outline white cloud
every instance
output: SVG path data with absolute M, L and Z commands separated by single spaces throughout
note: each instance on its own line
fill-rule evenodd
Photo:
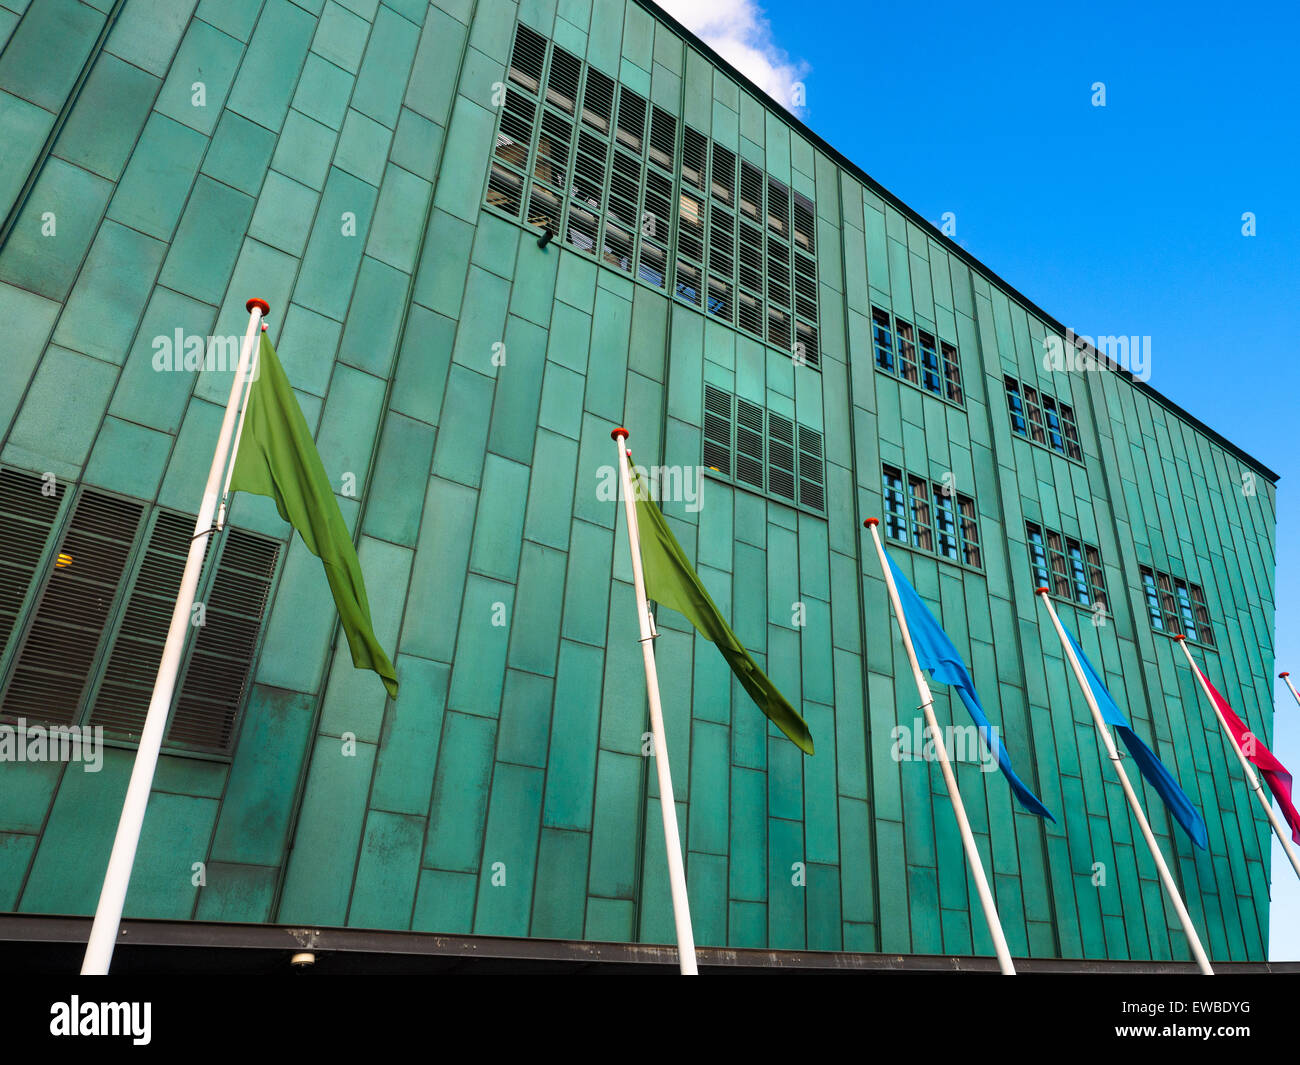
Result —
M 803 60 L 793 60 L 774 40 L 771 26 L 755 0 L 658 0 L 658 4 L 781 104 L 794 113 L 802 109 L 795 105 L 795 86 L 802 83 L 812 68 Z

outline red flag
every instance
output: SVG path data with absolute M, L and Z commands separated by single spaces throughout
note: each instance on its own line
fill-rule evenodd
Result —
M 1300 845 L 1300 815 L 1292 801 L 1292 777 L 1285 767 L 1254 734 L 1250 732 L 1221 695 L 1198 668 L 1194 666 L 1205 684 L 1243 754 L 1259 768 L 1292 830 L 1293 841 Z

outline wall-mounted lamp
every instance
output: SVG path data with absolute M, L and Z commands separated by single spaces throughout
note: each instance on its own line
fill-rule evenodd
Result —
M 538 240 L 538 247 L 544 249 L 550 242 L 554 238 L 555 234 L 549 223 L 546 226 L 542 235 Z

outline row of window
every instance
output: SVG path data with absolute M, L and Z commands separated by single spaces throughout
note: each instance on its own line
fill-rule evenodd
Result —
M 963 404 L 962 382 L 957 350 L 954 346 L 880 308 L 872 307 L 873 344 L 877 368 L 959 405 Z
M 1072 407 L 1040 392 L 1032 386 L 1024 384 L 1006 375 L 1004 379 L 1012 429 L 1016 433 L 1077 461 L 1083 460 L 1077 424 Z
M 83 487 L 69 504 L 65 487 L 19 471 L 0 470 L 0 716 L 40 723 L 103 726 L 108 735 L 136 741 L 146 715 L 193 532 L 195 517 Z M 164 738 L 169 746 L 218 754 L 230 753 L 281 551 L 280 542 L 228 526 L 214 547 L 210 541 L 197 601 L 204 605 L 203 624 L 190 644 L 178 678 L 178 698 Z
M 490 207 L 564 237 L 564 243 L 782 349 L 807 366 L 819 366 L 814 202 L 627 88 L 520 24 L 517 29 L 485 200 Z
M 1089 607 L 1100 605 L 1104 610 L 1107 603 L 1104 574 L 1098 548 L 1032 522 L 1026 522 L 1026 534 L 1033 574 L 1036 587 L 1048 587 L 1055 596 Z
M 1153 629 L 1171 634 L 1184 634 L 1190 641 L 1213 647 L 1214 639 L 1207 603 L 1202 588 L 1198 585 L 1171 577 L 1171 575 L 1143 566 L 1140 571 L 1149 616 Z
M 703 465 L 737 484 L 752 488 L 788 503 L 794 503 L 818 512 L 825 511 L 825 475 L 823 434 L 784 416 L 711 385 L 705 385 L 703 448 Z
M 981 567 L 982 561 L 975 503 L 972 498 L 955 492 L 950 485 L 930 481 L 885 464 L 882 470 L 886 536 L 914 548 L 977 568 Z

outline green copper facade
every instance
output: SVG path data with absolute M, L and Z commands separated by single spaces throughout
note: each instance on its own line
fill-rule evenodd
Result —
M 666 610 L 656 645 L 695 931 L 700 945 L 895 952 L 992 953 L 937 765 L 898 757 L 895 726 L 917 720 L 916 695 L 863 518 L 886 515 L 885 468 L 969 500 L 979 551 L 947 559 L 939 525 L 919 545 L 885 542 L 960 649 L 1021 774 L 1057 817 L 1053 825 L 1018 810 L 1003 779 L 967 760 L 957 775 L 1015 955 L 1182 960 L 1191 956 L 1039 602 L 1027 538 L 1033 527 L 1097 550 L 1110 616 L 1057 601 L 1111 690 L 1207 819 L 1210 849 L 1195 850 L 1148 788 L 1141 793 L 1212 959 L 1264 959 L 1268 940 L 1269 832 L 1174 641 L 1153 625 L 1141 569 L 1202 589 L 1210 630 L 1196 652 L 1210 678 L 1260 736 L 1272 736 L 1274 478 L 1186 414 L 1119 373 L 1045 371 L 1042 342 L 1060 328 L 876 187 L 651 8 L 622 0 L 0 0 L 0 318 L 5 323 L 0 448 L 9 533 L 0 589 L 0 723 L 33 722 L 44 669 L 74 678 L 72 721 L 100 720 L 164 515 L 195 514 L 231 377 L 220 369 L 155 369 L 159 338 L 242 334 L 248 296 L 270 301 L 270 330 L 356 538 L 378 636 L 399 668 L 400 698 L 351 664 L 320 567 L 262 498 L 238 497 L 231 518 L 264 551 L 245 662 L 251 670 L 226 736 L 171 737 L 156 778 L 125 916 L 645 942 L 674 940 L 655 775 L 642 753 L 647 714 L 622 508 L 597 491 L 622 424 L 638 463 L 696 469 L 711 439 L 705 396 L 798 429 L 825 454 L 796 447 L 812 494 L 784 503 L 769 438 L 765 492 L 734 476 L 706 476 L 702 504 L 664 503 L 673 529 L 737 634 L 810 724 L 817 755 L 805 757 L 766 723 L 709 644 Z M 543 249 L 533 204 L 492 192 L 493 153 L 528 184 L 545 177 L 536 135 L 508 159 L 499 133 L 517 21 L 575 60 L 584 85 L 610 85 L 650 104 L 689 165 L 688 129 L 761 175 L 770 197 L 791 194 L 796 243 L 767 243 L 794 263 L 793 293 L 758 292 L 805 326 L 778 344 L 743 326 L 744 259 L 721 305 L 665 284 L 656 239 L 680 282 L 690 271 L 690 233 L 629 231 L 626 255 L 571 237 L 579 202 Z M 0 763 L 0 912 L 86 914 L 94 907 L 134 754 L 129 729 L 110 730 L 101 771 L 50 761 Z M 67 537 L 84 497 L 131 517 L 119 539 L 119 583 L 89 590 L 85 616 L 39 649 L 32 636 L 61 568 L 74 576 L 92 549 Z M 958 398 L 877 368 L 875 312 L 932 338 L 961 375 Z M 1005 377 L 1072 409 L 1080 459 L 1014 432 Z M 672 204 L 687 213 L 682 165 L 666 172 Z M 965 720 L 945 687 L 935 686 L 940 721 Z M 799 336 L 816 338 L 807 366 L 789 354 Z M 21 494 L 40 482 L 59 486 L 42 506 Z M 237 590 L 207 575 L 209 603 Z M 242 558 L 226 535 L 222 567 Z

